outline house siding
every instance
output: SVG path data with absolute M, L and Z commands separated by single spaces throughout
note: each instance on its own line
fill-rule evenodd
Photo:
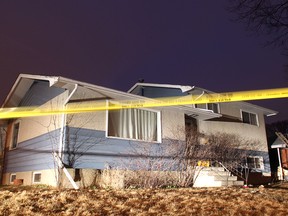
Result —
M 5 162 L 4 173 L 31 171 L 49 169 L 54 169 L 54 161 L 52 156 L 52 152 L 54 151 L 53 147 L 58 144 L 53 142 L 59 140 L 59 129 L 34 138 L 29 140 L 24 141 L 19 143 L 16 149 L 6 151 L 5 158 Z M 53 140 L 51 139 L 53 136 Z
M 144 87 L 138 86 L 130 93 L 143 96 L 150 98 L 170 97 L 176 96 L 180 96 L 187 95 L 187 93 L 183 93 L 180 88 L 170 88 L 156 87 L 142 86 Z
M 166 139 L 161 143 L 151 143 L 142 141 L 105 137 L 105 131 L 101 131 L 79 128 L 69 128 L 69 135 L 65 136 L 70 138 L 66 140 L 64 163 L 69 164 L 74 168 L 82 168 L 103 169 L 111 167 L 130 168 L 132 167 L 134 162 L 138 163 L 138 167 L 133 166 L 136 169 L 145 168 L 146 164 L 142 164 L 144 158 L 163 158 L 166 147 L 170 152 L 166 152 L 172 154 L 172 150 L 167 148 L 171 142 L 172 141 Z M 181 147 L 178 141 L 172 143 L 175 147 L 173 151 L 181 151 Z M 169 163 L 169 155 L 165 156 L 167 161 L 164 163 Z M 76 159 L 72 164 L 73 158 L 74 155 Z

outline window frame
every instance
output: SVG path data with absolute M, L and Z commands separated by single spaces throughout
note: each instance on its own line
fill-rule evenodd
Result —
M 19 137 L 20 125 L 20 120 L 17 120 L 13 122 L 12 125 L 12 130 L 10 144 L 10 148 L 8 149 L 12 150 L 17 149 L 19 141 Z M 14 144 L 15 128 L 15 127 L 18 123 L 18 127 L 17 136 L 15 147 Z
M 249 169 L 254 170 L 264 170 L 264 158 L 261 156 L 247 156 L 247 164 L 249 168 Z M 253 168 L 251 165 L 252 163 L 248 163 L 248 158 L 253 159 Z M 258 162 L 257 164 L 255 160 L 256 159 L 260 160 L 259 161 L 259 166 L 261 167 L 257 167 Z
M 32 183 L 35 184 L 40 184 L 42 179 L 42 173 L 40 172 L 33 172 L 32 179 Z M 38 175 L 40 174 L 40 181 L 35 181 L 35 176 Z
M 220 114 L 220 107 L 219 103 L 206 103 L 206 109 L 209 110 L 213 111 L 214 113 L 218 113 Z M 209 109 L 208 106 L 210 104 L 215 104 L 217 107 L 217 112 L 214 112 L 214 110 L 213 109 Z
M 243 109 L 240 110 L 241 114 L 242 123 L 251 125 L 256 126 L 260 127 L 259 126 L 259 122 L 258 115 L 259 114 L 245 110 L 241 110 Z M 244 122 L 243 116 L 243 112 L 248 113 L 249 115 L 249 122 Z M 252 122 L 250 117 L 251 113 L 253 115 L 255 115 L 256 123 L 257 124 L 252 124 Z
M 162 134 L 161 115 L 161 111 L 157 110 L 148 109 L 144 108 L 138 109 L 140 108 L 132 108 L 134 109 L 147 111 L 156 113 L 157 134 L 156 137 L 157 137 L 156 140 L 151 140 L 153 141 L 139 139 L 129 138 L 114 136 L 108 135 L 109 129 L 109 109 L 106 109 L 106 127 L 105 136 L 108 138 L 112 138 L 126 140 L 132 140 L 146 142 L 157 143 L 161 143 L 162 141 Z M 112 102 L 109 102 L 106 104 L 110 103 Z
M 9 179 L 10 184 L 14 183 L 14 180 L 18 178 L 17 177 L 16 173 L 11 173 Z M 15 177 L 12 181 L 12 176 L 16 176 Z

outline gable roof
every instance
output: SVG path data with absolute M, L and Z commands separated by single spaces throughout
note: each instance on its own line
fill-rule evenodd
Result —
M 96 98 L 102 99 L 106 99 L 127 100 L 148 100 L 155 101 L 155 99 L 141 96 L 104 87 L 92 84 L 71 79 L 59 76 L 44 76 L 40 75 L 20 74 L 5 100 L 2 107 L 17 107 L 21 102 L 23 98 L 35 81 L 49 81 L 49 87 L 55 87 L 62 88 L 71 92 L 72 92 L 76 85 L 81 88 L 92 91 Z M 174 106 L 172 107 L 166 107 L 161 109 L 173 109 L 180 110 L 186 114 L 202 120 L 211 119 L 211 118 L 220 117 L 221 115 L 208 110 L 204 110 L 196 109 L 190 106 Z M 184 91 L 189 90 L 191 87 L 184 87 L 176 86 Z
M 136 88 L 143 87 L 149 87 L 173 89 L 179 89 L 183 92 L 181 93 L 189 94 L 193 94 L 193 92 L 200 95 L 205 93 L 208 94 L 212 94 L 217 93 L 206 89 L 194 86 L 189 86 L 165 84 L 145 83 L 137 83 L 131 87 L 128 91 L 129 93 L 133 92 Z M 228 103 L 232 103 L 239 106 L 243 109 L 246 109 L 252 112 L 262 112 L 264 115 L 269 116 L 275 115 L 279 112 L 269 109 L 253 104 L 240 101 L 242 102 L 226 102 Z

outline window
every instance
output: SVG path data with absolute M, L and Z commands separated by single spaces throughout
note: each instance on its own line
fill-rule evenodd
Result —
M 251 169 L 259 169 L 263 170 L 264 168 L 263 157 L 259 156 L 249 156 L 247 159 L 248 167 Z
M 10 177 L 10 183 L 13 183 L 16 178 L 16 174 L 14 173 L 15 174 L 11 174 Z
M 220 113 L 219 110 L 219 104 L 215 103 L 208 103 L 207 105 L 207 109 L 210 110 L 211 110 L 215 113 Z
M 123 109 L 119 110 L 108 111 L 108 136 L 123 138 L 134 139 L 148 141 L 160 141 L 160 117 L 159 112 L 137 109 Z
M 257 116 L 256 114 L 243 111 L 242 112 L 242 119 L 243 123 L 245 123 L 258 126 Z
M 40 183 L 41 181 L 41 173 L 39 172 L 34 172 L 33 175 L 33 183 Z
M 18 138 L 19 130 L 20 122 L 15 122 L 17 123 L 14 123 L 13 127 L 12 138 L 11 149 L 15 149 L 17 146 L 18 142 Z

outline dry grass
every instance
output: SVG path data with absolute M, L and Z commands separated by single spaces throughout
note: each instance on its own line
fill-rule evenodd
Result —
M 193 188 L 167 189 L 127 189 L 123 190 L 97 189 L 85 189 L 77 191 L 73 190 L 60 190 L 45 188 L 21 187 L 2 187 L 0 190 L 0 215 L 278 215 L 288 215 L 288 203 L 287 188 L 207 188 L 197 189 Z

